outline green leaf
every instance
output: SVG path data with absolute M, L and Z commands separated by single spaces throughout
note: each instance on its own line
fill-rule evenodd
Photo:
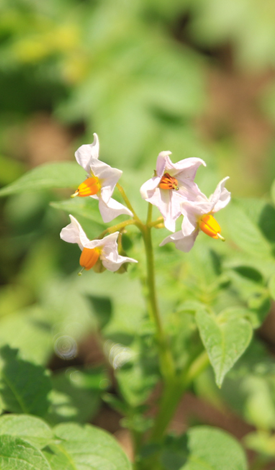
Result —
M 52 445 L 48 448 L 44 450 L 44 454 L 51 464 L 53 470 L 90 470 L 130 470 L 131 466 L 126 456 L 114 438 L 106 432 L 93 426 L 88 425 L 82 426 L 71 423 L 58 425 L 54 430 L 56 438 L 61 440 L 60 444 Z M 60 467 L 56 464 L 58 460 Z
M 233 200 L 227 212 L 229 219 L 229 229 L 231 237 L 236 244 L 238 246 L 246 252 L 256 257 L 269 258 L 272 256 L 272 248 L 260 229 L 259 225 L 249 213 L 249 208 L 242 207 L 240 203 Z
M 38 418 L 33 416 L 8 414 L 0 417 L 0 435 L 7 434 L 19 437 L 39 448 L 43 448 L 53 439 L 53 435 L 52 431 L 45 422 Z
M 216 383 L 220 388 L 226 374 L 232 367 L 237 360 L 243 353 L 249 344 L 252 336 L 252 327 L 249 321 L 245 317 L 247 311 L 243 309 L 233 308 L 224 311 L 219 317 L 211 316 L 203 309 L 199 310 L 196 314 L 196 319 L 202 341 L 205 347 L 215 374 Z
M 67 421 L 76 421 L 80 423 L 90 421 L 98 410 L 100 403 L 100 396 L 108 384 L 108 381 L 102 369 L 88 369 L 80 370 L 72 368 L 66 370 L 53 375 L 52 379 L 53 389 L 49 396 L 51 404 L 49 412 L 47 416 L 47 421 L 55 424 Z
M 9 435 L 2 435 L 0 441 L 0 468 L 7 470 L 51 470 L 51 469 L 47 461 L 39 449 L 35 448 L 32 444 L 20 438 Z
M 247 470 L 247 464 L 245 454 L 239 443 L 232 437 L 223 431 L 207 426 L 198 426 L 192 428 L 187 434 L 188 461 L 180 470 Z
M 85 174 L 83 169 L 75 163 L 69 162 L 61 162 L 57 163 L 51 163 L 40 166 L 30 171 L 13 183 L 8 186 L 1 189 L 0 192 L 0 197 L 22 192 L 28 190 L 38 190 L 54 188 L 77 188 L 81 182 L 85 179 Z
M 268 285 L 270 293 L 271 296 L 274 301 L 275 299 L 275 273 L 270 279 Z
M 58 445 L 53 444 L 45 449 L 44 449 L 43 453 L 48 462 L 49 462 L 51 470 L 78 470 L 79 467 L 76 467 L 76 466 L 69 455 L 67 455 L 66 451 L 65 453 L 63 447 Z M 84 467 L 85 469 L 86 470 L 87 467 Z
M 32 414 L 42 416 L 46 413 L 49 404 L 47 396 L 51 388 L 51 382 L 44 368 L 21 359 L 17 357 L 18 351 L 6 346 L 0 349 L 0 393 L 3 403 L 3 408 L 8 411 L 19 413 Z
M 56 209 L 60 209 L 65 211 L 75 216 L 81 216 L 96 223 L 102 227 L 106 228 L 106 224 L 103 223 L 101 215 L 98 208 L 98 202 L 89 197 L 87 198 L 76 198 L 67 200 L 60 202 L 53 202 L 49 204 Z
M 39 306 L 33 306 L 13 314 L 8 315 L 1 319 L 0 336 L 0 346 L 8 345 L 12 348 L 19 349 L 21 354 L 24 359 L 40 365 L 47 363 L 53 351 L 52 326 L 46 317 L 44 312 Z
M 156 345 L 154 341 L 153 333 L 150 331 L 146 333 L 144 326 L 143 335 L 137 336 L 129 348 L 116 343 L 110 343 L 110 351 L 109 356 L 112 360 L 115 368 L 115 374 L 120 392 L 127 404 L 134 409 L 145 402 L 159 378 L 159 372 L 158 367 Z

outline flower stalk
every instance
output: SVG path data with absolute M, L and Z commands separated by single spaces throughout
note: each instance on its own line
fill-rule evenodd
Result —
M 161 372 L 164 379 L 169 381 L 175 374 L 175 369 L 173 360 L 166 336 L 164 332 L 161 320 L 157 298 L 156 291 L 155 279 L 154 258 L 152 242 L 151 231 L 152 206 L 149 202 L 148 209 L 147 222 L 144 227 L 143 236 L 146 254 L 147 264 L 148 297 L 150 309 L 150 315 L 156 325 L 158 346 L 159 344 L 160 364 Z

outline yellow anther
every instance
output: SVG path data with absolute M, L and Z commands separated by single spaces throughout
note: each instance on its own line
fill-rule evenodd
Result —
M 81 183 L 77 190 L 71 197 L 77 197 L 75 196 L 84 197 L 90 196 L 95 194 L 100 190 L 101 186 L 98 178 L 96 177 L 91 177 L 86 179 L 83 183 Z
M 159 186 L 162 189 L 173 189 L 178 190 L 179 188 L 177 179 L 173 177 L 168 173 L 164 173 L 164 174 L 160 181 Z
M 96 263 L 98 259 L 100 254 L 100 250 L 98 248 L 92 249 L 87 248 L 83 248 L 82 254 L 81 254 L 79 262 L 82 267 L 86 270 L 88 270 L 92 268 Z
M 216 239 L 220 238 L 222 241 L 226 241 L 225 240 L 220 233 L 222 231 L 221 230 L 220 226 L 212 214 L 206 214 L 202 216 L 201 216 L 199 220 L 199 228 L 206 234 L 211 237 Z

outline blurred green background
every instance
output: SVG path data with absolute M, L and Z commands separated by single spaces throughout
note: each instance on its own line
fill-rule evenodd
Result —
M 14 181 L 28 170 L 43 163 L 66 160 L 74 162 L 74 153 L 79 145 L 92 142 L 94 131 L 100 136 L 100 159 L 124 171 L 122 182 L 142 210 L 145 206 L 139 198 L 139 186 L 152 175 L 158 152 L 171 149 L 173 162 L 189 157 L 201 157 L 207 162 L 207 170 L 199 170 L 197 181 L 209 196 L 220 179 L 230 175 L 228 187 L 236 197 L 267 197 L 274 177 L 275 71 L 275 4 L 273 0 L 130 0 L 46 0 L 1 0 L 0 8 L 0 185 L 4 186 Z M 21 349 L 25 358 L 40 364 L 49 364 L 55 350 L 56 357 L 89 363 L 91 357 L 79 347 L 80 340 L 97 327 L 96 318 L 103 304 L 106 316 L 115 312 L 125 331 L 133 332 L 138 327 L 140 315 L 135 318 L 126 315 L 132 305 L 134 292 L 137 311 L 142 312 L 143 308 L 138 280 L 124 277 L 122 286 L 120 277 L 83 276 L 82 280 L 75 276 L 79 254 L 78 248 L 59 241 L 59 231 L 68 221 L 68 215 L 49 206 L 50 201 L 57 202 L 69 196 L 70 192 L 64 191 L 25 192 L 1 199 L 0 252 L 0 344 L 8 343 Z M 108 298 L 109 292 L 116 297 L 112 313 Z M 97 225 L 89 229 L 93 237 L 103 229 Z M 138 257 L 139 248 L 132 247 L 131 256 Z M 100 296 L 100 307 L 95 301 Z

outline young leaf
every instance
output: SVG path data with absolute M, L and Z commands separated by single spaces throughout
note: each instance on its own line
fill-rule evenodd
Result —
M 48 377 L 44 368 L 23 360 L 17 357 L 18 350 L 12 349 L 8 346 L 0 348 L 0 393 L 2 400 L 4 409 L 12 412 L 19 413 L 32 414 L 42 416 L 46 413 L 49 404 L 47 396 L 51 388 L 50 378 Z
M 238 246 L 246 252 L 255 256 L 263 258 L 270 258 L 272 254 L 271 246 L 266 239 L 260 229 L 259 226 L 253 218 L 244 207 L 236 201 L 232 201 L 229 209 L 228 207 L 228 212 L 230 220 L 229 225 L 230 234 L 233 240 L 236 244 Z
M 56 438 L 61 440 L 59 444 L 53 445 L 44 450 L 44 454 L 51 464 L 52 470 L 74 470 L 82 468 L 94 470 L 130 470 L 131 466 L 126 456 L 114 438 L 106 432 L 93 426 L 88 425 L 82 426 L 71 423 L 57 425 L 54 430 Z M 59 460 L 59 466 L 56 464 Z
M 51 163 L 39 166 L 30 171 L 13 183 L 5 187 L 0 190 L 0 197 L 22 192 L 28 190 L 37 190 L 55 188 L 77 188 L 80 183 L 85 179 L 85 174 L 82 168 L 74 162 L 59 162 L 57 163 Z
M 53 435 L 52 431 L 46 423 L 37 417 L 25 415 L 20 415 L 8 414 L 0 417 L 0 436 L 4 434 L 8 434 L 14 436 L 22 438 L 32 444 L 36 447 L 41 448 L 45 447 L 52 439 Z
M 244 316 L 246 312 L 244 309 L 232 308 L 225 311 L 217 317 L 211 316 L 203 309 L 197 311 L 196 320 L 199 330 L 201 338 L 208 354 L 210 361 L 215 373 L 215 377 L 218 387 L 221 387 L 225 375 L 232 367 L 237 360 L 243 353 L 249 344 L 252 336 L 252 327 L 249 321 Z
M 247 464 L 245 454 L 239 443 L 228 434 L 223 431 L 207 426 L 198 426 L 193 428 L 187 433 L 188 443 L 188 451 L 189 451 L 187 464 L 181 470 L 247 470 Z
M 0 468 L 10 470 L 51 470 L 49 463 L 47 461 L 39 449 L 38 449 L 28 442 L 22 439 L 8 434 L 1 435 L 0 444 Z
M 102 227 L 106 228 L 106 227 L 102 220 L 98 207 L 98 202 L 88 197 L 86 198 L 76 198 L 67 200 L 60 202 L 53 202 L 49 204 L 56 209 L 60 209 L 65 211 L 75 216 L 81 216 L 96 223 Z

